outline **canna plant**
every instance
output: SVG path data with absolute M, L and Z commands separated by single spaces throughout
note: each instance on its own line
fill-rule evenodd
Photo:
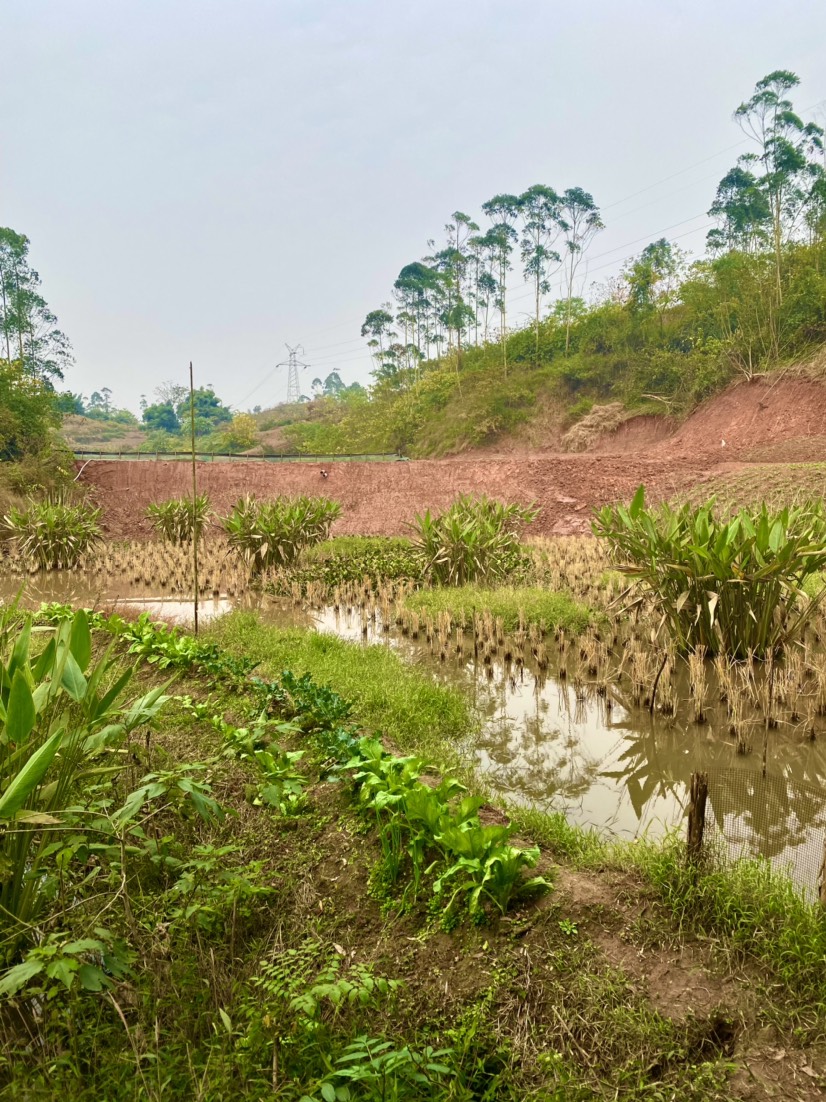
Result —
M 13 509 L 4 519 L 5 528 L 15 551 L 26 561 L 41 569 L 57 569 L 74 567 L 84 555 L 93 550 L 102 538 L 100 523 L 101 509 L 84 502 L 71 504 L 59 497 L 41 502 L 31 500 L 25 509 Z
M 115 642 L 93 663 L 92 640 L 86 613 L 82 610 L 60 622 L 38 655 L 32 653 L 33 618 L 6 612 L 0 633 L 0 959 L 12 957 L 21 940 L 30 935 L 46 901 L 53 897 L 59 877 L 53 858 L 61 832 L 77 833 L 78 802 L 85 787 L 122 768 L 115 753 L 129 732 L 151 720 L 164 702 L 163 687 L 154 689 L 125 709 L 120 698 L 133 675 L 132 668 L 123 669 L 112 653 Z
M 519 534 L 523 526 L 534 521 L 540 511 L 534 506 L 507 505 L 483 496 L 461 495 L 443 514 L 432 516 L 429 510 L 416 515 L 412 527 L 414 534 L 413 544 L 423 563 L 423 570 L 435 584 L 457 586 L 473 582 L 494 583 L 506 580 L 524 571 L 525 563 L 519 544 Z
M 268 569 L 287 566 L 295 562 L 303 550 L 328 538 L 332 523 L 340 516 L 341 508 L 338 503 L 325 498 L 301 495 L 296 497 L 283 496 L 269 501 L 259 501 L 253 496 L 245 496 L 236 503 L 232 512 L 221 521 L 230 546 L 240 552 L 252 573 L 257 575 Z
M 188 498 L 182 498 L 153 503 L 147 507 L 146 516 L 151 522 L 156 533 L 165 541 L 176 544 L 188 543 L 200 537 L 209 519 L 211 511 L 209 498 L 206 494 Z
M 594 533 L 608 542 L 621 570 L 639 581 L 662 612 L 661 625 L 666 625 L 678 648 L 685 653 L 705 647 L 705 653 L 740 658 L 778 654 L 789 640 L 796 638 L 817 607 L 823 592 L 812 598 L 806 594 L 806 581 L 826 568 L 826 517 L 821 503 L 810 503 L 771 512 L 764 503 L 755 513 L 743 510 L 726 520 L 716 514 L 714 498 L 698 508 L 687 503 L 675 509 L 665 504 L 656 509 L 646 509 L 644 487 L 640 487 L 630 505 L 607 506 L 597 513 L 593 525 Z

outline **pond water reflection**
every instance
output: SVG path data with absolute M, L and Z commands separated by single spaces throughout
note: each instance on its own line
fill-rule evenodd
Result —
M 383 628 L 380 616 L 366 620 L 360 611 L 306 610 L 290 602 L 248 592 L 240 597 L 202 597 L 200 613 L 203 622 L 236 607 L 257 608 L 266 619 L 287 626 L 301 624 L 367 645 L 389 646 L 441 682 L 458 686 L 472 702 L 480 718 L 480 733 L 474 745 L 476 764 L 491 790 L 515 802 L 564 813 L 573 822 L 628 839 L 660 835 L 680 824 L 685 812 L 689 779 L 695 769 L 709 772 L 709 822 L 731 854 L 746 853 L 765 856 L 810 889 L 817 881 L 826 824 L 826 731 L 819 717 L 815 739 L 808 737 L 803 724 L 782 723 L 769 733 L 766 779 L 760 774 L 763 725 L 758 715 L 749 720 L 751 753 L 739 754 L 721 706 L 708 707 L 706 724 L 691 723 L 691 707 L 678 707 L 672 718 L 633 707 L 614 683 L 600 694 L 596 686 L 559 679 L 539 670 L 528 656 L 523 666 L 495 658 L 487 664 L 474 656 L 472 646 L 442 662 L 425 643 Z M 26 605 L 52 601 L 144 611 L 185 624 L 191 621 L 192 599 L 147 592 L 145 587 L 118 581 L 85 581 L 81 575 L 54 573 L 31 577 L 21 597 Z M 19 579 L 0 577 L 0 599 L 12 599 L 20 589 Z M 677 689 L 685 704 L 689 685 L 677 680 Z

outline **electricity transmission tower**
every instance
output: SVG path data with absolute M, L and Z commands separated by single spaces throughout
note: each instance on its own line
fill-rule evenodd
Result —
M 283 361 L 276 365 L 277 369 L 285 366 L 288 370 L 287 393 L 287 403 L 294 403 L 299 401 L 301 394 L 299 379 L 299 370 L 305 370 L 309 365 L 298 360 L 298 355 L 303 353 L 303 347 L 300 345 L 293 347 L 285 345 L 288 350 L 289 357 L 287 361 Z

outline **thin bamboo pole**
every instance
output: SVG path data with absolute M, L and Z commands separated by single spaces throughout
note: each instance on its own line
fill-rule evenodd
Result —
M 199 535 L 196 520 L 197 498 L 197 485 L 195 439 L 194 385 L 193 366 L 191 361 L 189 366 L 190 386 L 190 416 L 192 471 L 193 538 L 194 609 L 194 634 L 198 636 L 199 626 L 199 587 L 198 564 L 198 541 Z

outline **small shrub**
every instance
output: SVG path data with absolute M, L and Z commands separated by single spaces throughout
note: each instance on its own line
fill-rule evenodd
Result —
M 755 512 L 743 510 L 727 520 L 715 515 L 714 499 L 699 507 L 687 503 L 675 509 L 667 505 L 647 510 L 642 486 L 629 506 L 607 506 L 598 512 L 593 526 L 595 534 L 607 540 L 623 571 L 639 579 L 654 597 L 676 643 L 684 652 L 704 646 L 708 653 L 723 653 L 739 658 L 777 653 L 800 630 L 818 604 L 805 593 L 805 582 L 826 568 L 826 519 L 822 505 L 816 502 L 771 513 L 765 503 Z
M 163 502 L 149 504 L 145 514 L 152 522 L 155 532 L 168 542 L 179 544 L 190 542 L 194 536 L 200 537 L 210 515 L 210 503 L 207 495 L 197 495 L 194 499 L 190 498 L 173 499 Z
M 4 519 L 6 529 L 15 549 L 23 558 L 44 569 L 71 568 L 100 541 L 102 535 L 99 521 L 102 510 L 87 503 L 69 504 L 61 498 L 40 502 L 31 501 L 24 509 L 13 509 Z
M 445 585 L 463 585 L 470 582 L 484 582 L 488 584 L 510 578 L 525 570 L 525 557 L 520 549 L 519 532 L 523 526 L 532 522 L 540 511 L 533 506 L 507 505 L 483 496 L 477 498 L 462 494 L 443 514 L 432 517 L 429 511 L 416 516 L 412 527 L 415 533 L 414 546 L 422 557 L 424 571 L 434 583 Z
M 589 414 L 594 407 L 594 403 L 593 399 L 586 397 L 582 397 L 568 407 L 568 416 L 573 420 L 577 421 Z
M 250 495 L 237 501 L 231 514 L 222 521 L 230 546 L 239 551 L 252 571 L 257 574 L 270 568 L 287 566 L 293 564 L 304 549 L 328 538 L 331 525 L 340 514 L 341 508 L 338 503 L 322 497 L 299 496 L 295 497 L 279 497 L 270 501 L 259 501 Z

